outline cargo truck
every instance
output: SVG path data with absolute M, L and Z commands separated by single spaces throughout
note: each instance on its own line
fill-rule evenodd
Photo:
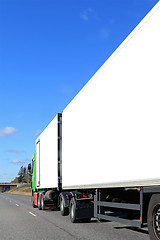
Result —
M 82 221 L 89 221 L 93 217 L 102 220 L 116 221 L 123 224 L 141 228 L 148 225 L 150 240 L 160 239 L 160 1 L 155 6 L 124 41 L 63 111 L 59 113 L 36 140 L 36 150 L 32 162 L 28 169 L 32 175 L 33 207 L 44 209 L 55 207 L 60 207 L 61 215 L 70 215 L 71 222 Z

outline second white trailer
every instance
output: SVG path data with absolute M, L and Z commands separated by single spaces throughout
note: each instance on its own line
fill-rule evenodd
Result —
M 57 163 L 58 157 L 58 115 L 55 116 L 55 117 L 47 127 L 37 139 L 36 142 L 36 186 L 38 189 L 53 188 L 57 189 L 58 187 L 58 161 Z

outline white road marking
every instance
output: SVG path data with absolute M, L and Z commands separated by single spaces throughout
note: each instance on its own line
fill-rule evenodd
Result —
M 30 215 L 37 216 L 31 212 L 28 213 L 32 214 Z
M 16 204 L 17 207 L 20 205 Z

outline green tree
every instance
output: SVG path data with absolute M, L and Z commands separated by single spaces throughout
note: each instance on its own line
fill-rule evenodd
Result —
M 18 173 L 18 182 L 21 183 L 23 182 L 24 175 L 24 171 L 25 171 L 23 166 L 22 165 Z
M 23 166 L 21 166 L 19 171 L 17 175 L 19 176 L 15 178 L 12 182 L 13 183 L 31 183 L 32 177 L 31 176 L 27 174 L 27 168 Z

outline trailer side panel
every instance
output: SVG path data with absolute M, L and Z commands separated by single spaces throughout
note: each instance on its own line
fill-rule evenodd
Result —
M 160 1 L 142 21 L 113 54 L 92 78 L 67 107 L 63 112 L 62 139 L 62 145 L 63 149 L 62 153 L 63 167 L 62 165 L 63 185 L 63 189 L 72 188 L 83 188 L 96 185 L 96 187 L 113 184 L 121 186 L 125 184 L 134 186 L 138 182 L 150 182 L 151 184 L 160 184 L 159 170 L 160 148 L 160 75 L 159 67 L 160 59 Z

